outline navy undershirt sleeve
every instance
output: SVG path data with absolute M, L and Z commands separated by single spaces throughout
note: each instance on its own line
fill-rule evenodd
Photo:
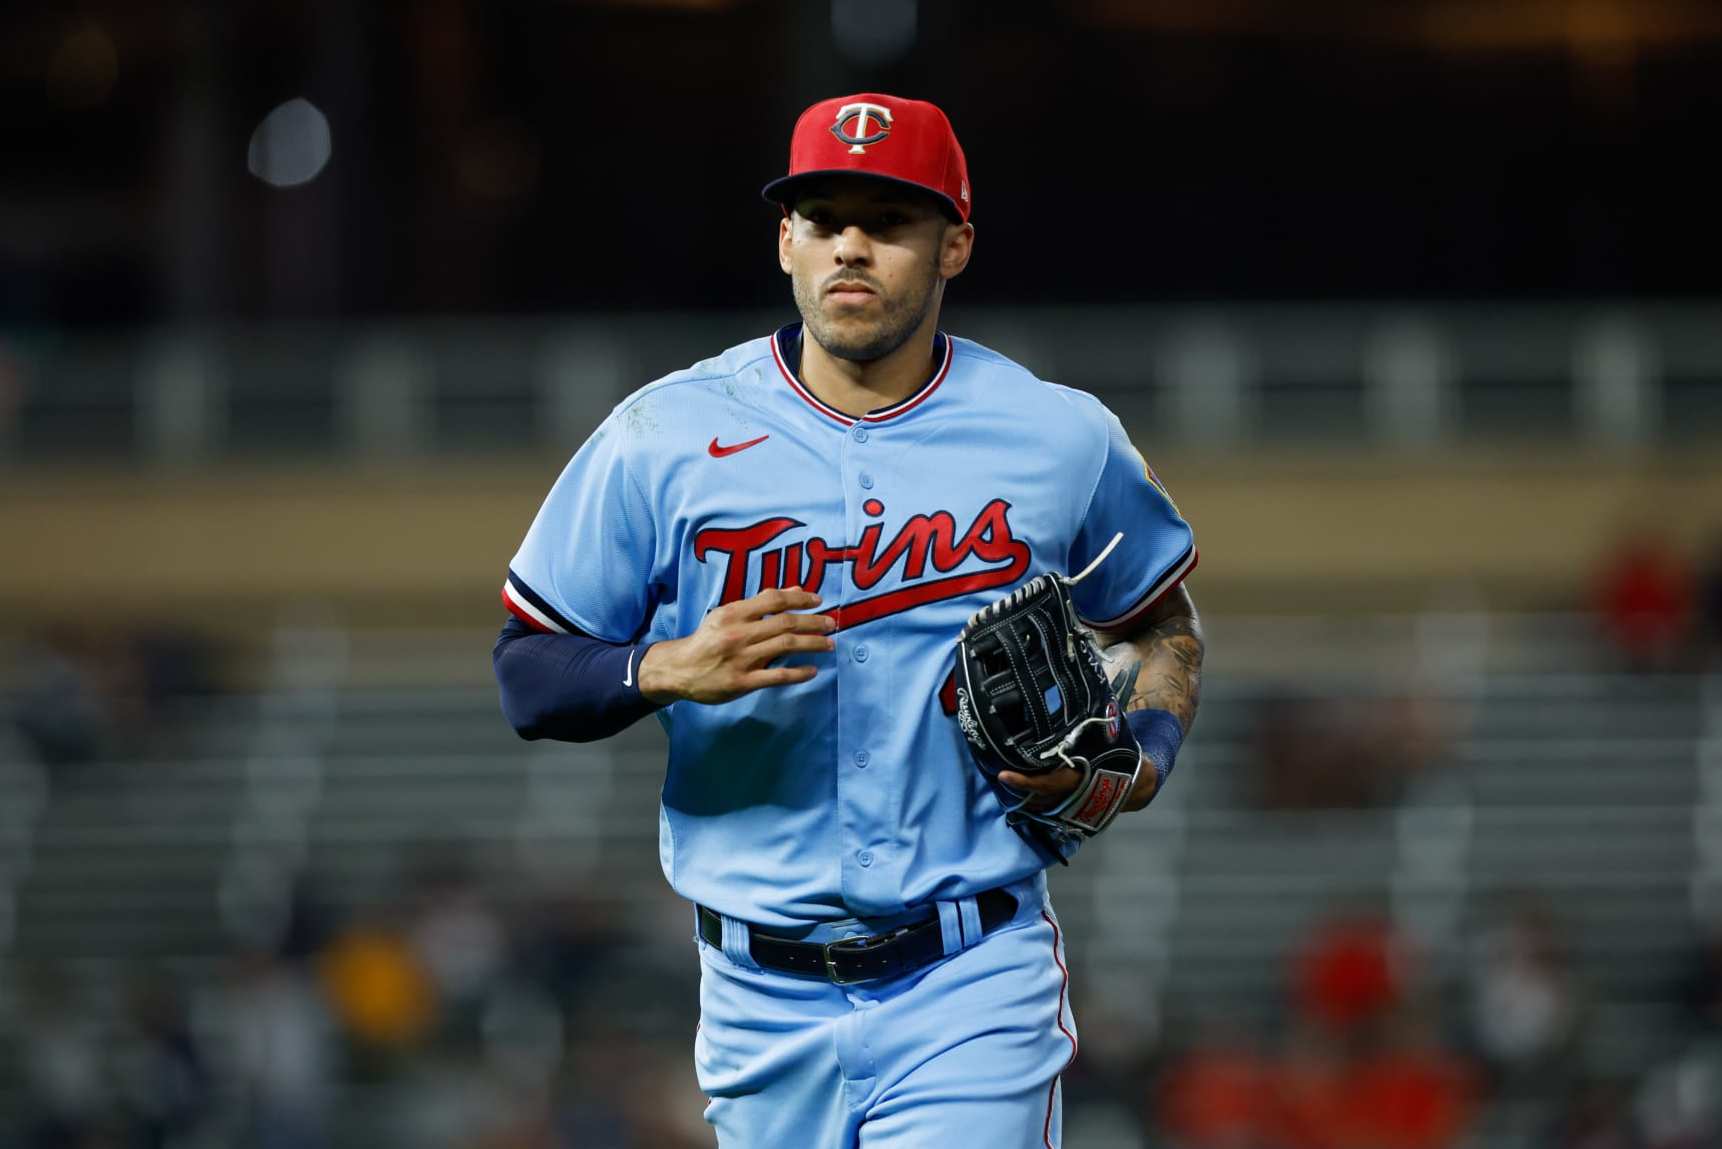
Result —
M 612 736 L 660 707 L 640 694 L 637 669 L 649 644 L 614 645 L 581 633 L 550 634 L 534 631 L 517 618 L 509 618 L 493 649 L 493 661 L 504 715 L 521 738 L 589 742 Z

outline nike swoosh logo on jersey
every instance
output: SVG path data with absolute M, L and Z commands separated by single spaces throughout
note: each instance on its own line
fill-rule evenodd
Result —
M 769 433 L 754 439 L 728 446 L 721 446 L 715 436 L 708 447 L 709 454 L 715 458 L 720 458 L 740 452 L 758 444 L 769 438 Z
M 631 648 L 627 663 L 626 672 L 623 685 L 629 687 L 633 686 L 633 680 L 632 675 L 634 658 L 637 648 Z

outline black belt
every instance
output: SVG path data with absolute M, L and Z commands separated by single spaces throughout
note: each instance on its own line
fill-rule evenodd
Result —
M 839 940 L 825 944 L 795 941 L 765 933 L 750 925 L 748 929 L 750 955 L 762 968 L 820 977 L 837 984 L 850 984 L 905 975 L 945 957 L 940 918 L 936 913 L 881 934 Z M 1010 920 L 1017 910 L 1017 898 L 1001 889 L 992 889 L 975 896 L 983 934 Z M 721 949 L 723 942 L 722 916 L 703 906 L 696 907 L 700 935 L 708 944 Z

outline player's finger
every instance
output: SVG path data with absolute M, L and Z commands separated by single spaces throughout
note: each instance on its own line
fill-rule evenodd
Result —
M 1075 790 L 1082 777 L 1079 771 L 1066 767 L 1044 774 L 1026 775 L 1013 771 L 1001 771 L 998 776 L 1000 782 L 1015 790 L 1053 797 L 1063 797 Z
M 827 614 L 796 612 L 770 615 L 746 625 L 757 631 L 756 641 L 786 633 L 819 634 L 830 634 L 837 629 L 837 621 Z
M 751 662 L 764 663 L 792 653 L 825 653 L 835 649 L 835 642 L 824 634 L 781 633 L 764 639 L 745 648 L 742 656 Z
M 1019 793 L 1031 795 L 1028 801 L 1028 809 L 1035 811 L 1046 811 L 1057 807 L 1073 793 L 1081 781 L 1082 775 L 1078 771 L 1068 768 L 1062 768 L 1047 774 L 1030 776 L 1011 771 L 1001 771 L 998 780 Z
M 741 682 L 744 692 L 764 688 L 802 683 L 812 680 L 816 673 L 816 668 L 808 665 L 800 665 L 791 667 L 770 667 L 749 672 L 742 677 Z
M 764 615 L 796 610 L 805 610 L 819 605 L 822 600 L 819 595 L 799 588 L 774 588 L 759 593 L 734 604 L 740 617 L 753 620 Z

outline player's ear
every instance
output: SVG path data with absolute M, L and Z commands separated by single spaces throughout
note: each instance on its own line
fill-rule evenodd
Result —
M 786 211 L 783 217 L 780 221 L 778 243 L 779 262 L 781 270 L 786 274 L 792 274 L 792 265 L 790 259 L 790 249 L 792 237 L 792 216 Z
M 964 270 L 971 257 L 975 231 L 972 223 L 948 223 L 943 230 L 939 256 L 940 275 L 945 279 L 953 278 Z

